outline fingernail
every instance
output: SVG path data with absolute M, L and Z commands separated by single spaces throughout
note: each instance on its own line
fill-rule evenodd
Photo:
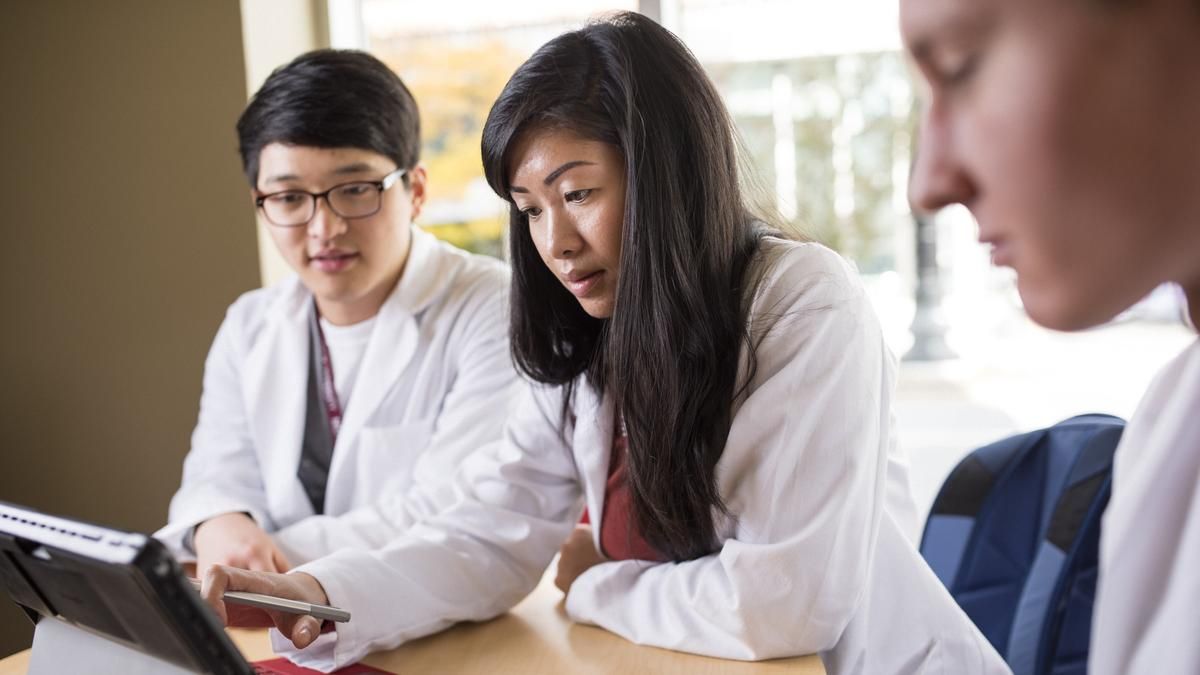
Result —
M 306 624 L 300 627 L 298 633 L 300 640 L 306 643 L 312 640 L 312 631 L 311 627 Z

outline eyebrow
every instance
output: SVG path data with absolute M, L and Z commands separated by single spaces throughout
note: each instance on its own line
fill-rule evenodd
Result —
M 584 165 L 594 165 L 595 162 L 580 160 L 574 160 L 565 163 L 549 173 L 543 180 L 543 185 L 549 186 L 563 174 L 567 171 L 576 167 Z M 513 185 L 509 187 L 510 192 L 519 193 L 527 193 L 530 191 L 523 187 Z
M 993 12 L 982 10 L 971 12 L 960 9 L 945 17 L 926 22 L 912 31 L 915 35 L 914 39 L 908 41 L 907 50 L 918 64 L 930 63 L 940 43 L 961 40 L 964 36 L 975 38 L 982 36 L 994 29 L 997 21 Z
M 331 173 L 336 176 L 351 175 L 365 173 L 376 170 L 365 162 L 355 162 L 353 163 L 344 165 L 337 168 Z M 264 184 L 300 180 L 299 176 L 292 173 L 285 173 L 268 177 L 264 180 Z

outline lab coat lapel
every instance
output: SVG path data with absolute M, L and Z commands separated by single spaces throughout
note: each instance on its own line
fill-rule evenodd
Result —
M 604 498 L 613 442 L 614 410 L 610 398 L 597 396 L 595 389 L 588 385 L 585 378 L 581 378 L 575 390 L 574 408 L 576 416 L 573 443 L 577 465 L 584 483 L 586 502 L 594 541 L 599 551 L 600 522 L 603 512 Z
M 269 315 L 261 336 L 255 340 L 246 357 L 243 390 L 249 413 L 248 420 L 256 446 L 261 449 L 258 455 L 267 494 L 272 495 L 272 511 L 282 522 L 312 514 L 312 509 L 296 476 L 305 418 L 309 352 L 308 325 L 312 309 L 311 294 L 294 278 L 292 288 L 268 309 Z
M 327 494 L 327 508 L 334 495 L 341 495 L 337 478 L 352 467 L 345 467 L 350 444 L 356 443 L 359 433 L 386 398 L 410 362 L 416 357 L 419 346 L 419 329 L 416 317 L 447 284 L 439 267 L 439 245 L 434 237 L 413 226 L 410 252 L 402 276 L 378 313 L 355 384 L 345 407 L 345 413 L 335 446 L 330 473 L 330 490 Z
M 345 455 L 343 447 L 354 441 L 373 413 L 380 405 L 403 371 L 414 357 L 418 344 L 418 330 L 415 318 L 390 298 L 378 314 L 358 375 L 345 408 L 345 415 L 338 433 L 331 475 L 337 470 L 339 455 Z

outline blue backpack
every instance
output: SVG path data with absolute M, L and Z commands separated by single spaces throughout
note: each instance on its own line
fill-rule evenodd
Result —
M 959 463 L 942 486 L 926 523 L 920 551 L 953 597 L 1012 668 L 1014 675 L 1082 675 L 1086 673 L 1093 600 L 1096 587 L 1101 516 L 1110 497 L 1112 458 L 1125 425 L 1121 418 L 1094 414 L 1074 417 L 1042 430 L 1014 436 L 976 450 Z

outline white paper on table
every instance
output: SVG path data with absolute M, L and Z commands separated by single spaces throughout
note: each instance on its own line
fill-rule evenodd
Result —
M 57 619 L 43 618 L 38 623 L 35 629 L 28 675 L 62 675 L 66 673 L 83 673 L 133 675 L 194 675 L 192 671 L 162 660 Z

